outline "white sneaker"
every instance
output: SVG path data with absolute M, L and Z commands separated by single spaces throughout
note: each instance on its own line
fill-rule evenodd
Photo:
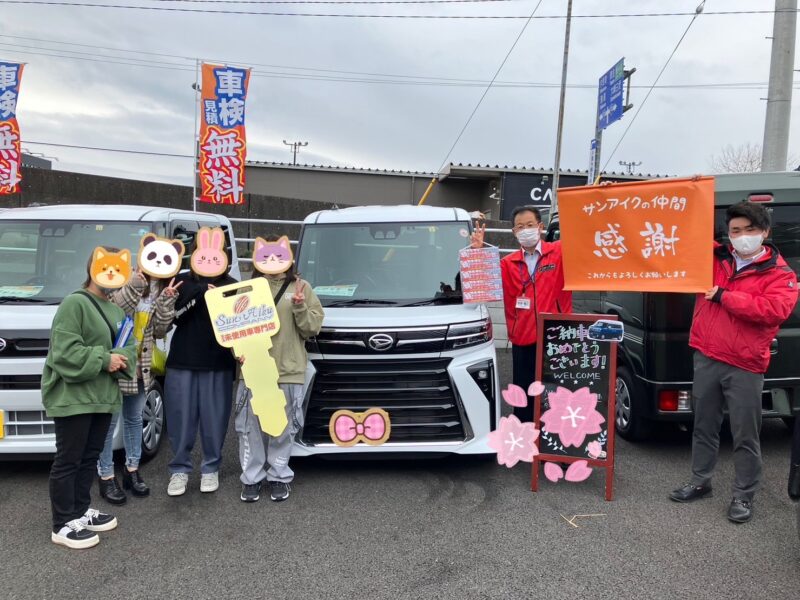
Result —
M 99 543 L 99 537 L 96 533 L 89 531 L 78 518 L 67 523 L 57 532 L 51 532 L 51 540 L 53 543 L 75 549 L 80 549 L 92 547 Z
M 117 519 L 113 516 L 99 511 L 95 509 L 89 508 L 83 516 L 79 519 L 83 526 L 90 531 L 96 532 L 100 532 L 112 530 L 116 528 L 118 524 Z
M 178 496 L 183 495 L 186 491 L 189 476 L 185 473 L 175 473 L 171 475 L 167 492 L 169 496 Z
M 213 472 L 215 473 L 203 474 L 201 476 L 200 491 L 204 493 L 208 493 L 217 491 L 219 487 L 219 481 L 218 472 Z

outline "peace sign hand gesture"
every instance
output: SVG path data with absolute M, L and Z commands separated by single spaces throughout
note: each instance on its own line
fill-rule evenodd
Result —
M 181 281 L 176 284 L 175 282 L 175 278 L 173 277 L 167 287 L 164 288 L 163 293 L 165 296 L 169 298 L 177 296 L 178 290 L 183 283 L 183 281 Z
M 305 303 L 304 287 L 305 285 L 303 281 L 298 281 L 295 286 L 295 291 L 291 298 L 292 303 L 295 305 L 299 305 Z
M 474 229 L 471 235 L 471 248 L 479 248 L 483 247 L 484 243 L 485 231 L 486 227 L 485 222 L 482 226 L 476 219 Z

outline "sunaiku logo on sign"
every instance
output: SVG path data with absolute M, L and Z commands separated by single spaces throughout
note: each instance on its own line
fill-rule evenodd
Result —
M 275 311 L 274 307 L 265 304 L 249 307 L 248 306 L 250 300 L 244 297 L 245 303 L 239 298 L 234 306 L 234 315 L 219 314 L 215 320 L 215 326 L 218 331 L 222 333 L 226 333 L 235 330 L 252 328 L 257 326 L 268 325 L 272 325 L 266 330 L 274 328 L 273 320 Z

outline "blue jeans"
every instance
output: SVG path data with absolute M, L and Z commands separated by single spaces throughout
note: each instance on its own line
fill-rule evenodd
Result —
M 139 393 L 135 395 L 123 395 L 122 411 L 113 414 L 103 449 L 97 463 L 98 474 L 102 477 L 109 477 L 114 475 L 113 453 L 113 436 L 121 413 L 123 418 L 123 438 L 126 457 L 126 466 L 133 469 L 137 469 L 141 458 L 142 436 L 143 425 L 142 414 L 145 401 L 145 395 L 141 379 L 139 385 Z

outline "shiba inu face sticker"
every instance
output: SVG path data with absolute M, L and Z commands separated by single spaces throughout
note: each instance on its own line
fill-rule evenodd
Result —
M 153 233 L 148 233 L 142 237 L 138 254 L 137 265 L 144 273 L 158 279 L 167 279 L 176 276 L 180 270 L 185 248 L 181 241 L 161 238 Z
M 102 247 L 96 247 L 92 254 L 92 262 L 90 268 L 91 279 L 98 287 L 106 289 L 118 289 L 124 286 L 130 279 L 132 273 L 131 258 L 131 253 L 128 249 L 124 249 L 118 252 L 111 252 Z

